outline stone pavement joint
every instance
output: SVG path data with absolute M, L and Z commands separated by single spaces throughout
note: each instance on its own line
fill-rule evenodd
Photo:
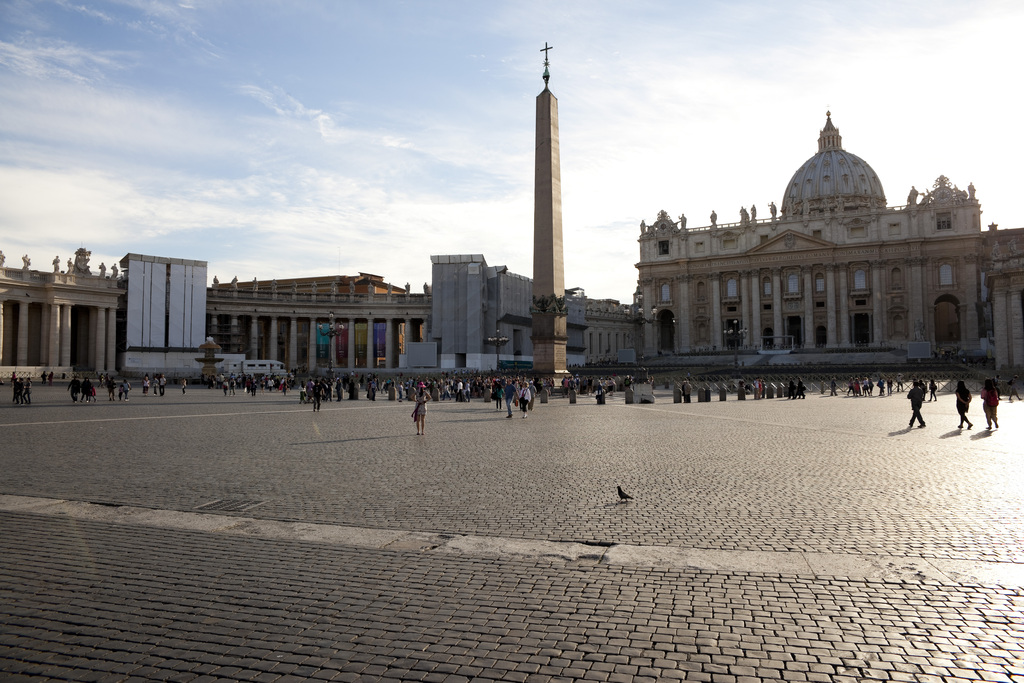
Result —
M 195 531 L 274 540 L 296 541 L 381 550 L 408 551 L 483 558 L 558 559 L 570 562 L 588 562 L 629 567 L 649 567 L 705 571 L 777 574 L 823 578 L 835 577 L 900 582 L 932 582 L 957 585 L 968 584 L 1024 587 L 1024 564 L 957 559 L 795 552 L 746 551 L 536 540 L 467 534 L 444 534 L 250 518 L 22 496 L 0 495 L 0 511 L 30 513 L 118 524 Z

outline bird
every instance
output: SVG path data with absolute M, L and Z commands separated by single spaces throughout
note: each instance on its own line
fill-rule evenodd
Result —
M 634 498 L 625 492 L 624 492 L 621 486 L 617 486 L 617 491 L 620 502 L 625 502 L 633 499 Z

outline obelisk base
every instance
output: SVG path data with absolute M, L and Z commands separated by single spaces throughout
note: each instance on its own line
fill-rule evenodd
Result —
M 567 374 L 566 346 L 568 338 L 565 314 L 549 313 L 533 313 L 532 318 L 533 372 L 538 375 L 547 376 L 561 376 Z

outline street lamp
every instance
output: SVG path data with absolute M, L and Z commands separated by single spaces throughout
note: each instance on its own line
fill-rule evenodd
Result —
M 638 325 L 640 330 L 640 354 L 638 354 L 636 361 L 638 368 L 637 373 L 638 379 L 641 383 L 646 382 L 647 376 L 646 369 L 638 367 L 643 359 L 643 351 L 645 347 L 645 333 L 646 325 L 655 323 L 657 319 L 657 306 L 652 306 L 650 310 L 650 318 L 646 317 L 642 301 L 642 295 L 639 295 L 635 309 L 634 324 Z
M 499 356 L 501 347 L 508 343 L 509 338 L 500 334 L 500 328 L 496 328 L 494 336 L 486 338 L 486 343 L 495 346 L 496 362 L 495 371 L 497 372 L 499 368 Z
M 340 332 L 334 321 L 334 315 L 332 311 L 329 314 L 329 321 L 326 327 L 321 323 L 317 323 L 318 333 L 329 338 L 329 349 L 328 353 L 329 369 L 329 375 L 333 380 L 334 374 L 333 370 L 334 350 L 334 339 Z M 345 329 L 342 323 L 340 326 L 342 332 Z
M 729 327 L 723 330 L 723 335 L 727 345 L 731 344 L 734 350 L 734 369 L 738 370 L 738 350 L 748 332 L 746 328 L 739 328 L 738 321 L 733 321 Z

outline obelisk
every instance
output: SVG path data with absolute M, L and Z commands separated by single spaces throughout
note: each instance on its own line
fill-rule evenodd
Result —
M 552 49 L 546 42 L 543 79 L 546 85 L 537 98 L 535 172 L 534 248 L 532 324 L 533 368 L 537 375 L 558 375 L 566 373 L 567 311 L 565 297 L 557 100 L 548 88 L 549 74 L 548 50 Z

